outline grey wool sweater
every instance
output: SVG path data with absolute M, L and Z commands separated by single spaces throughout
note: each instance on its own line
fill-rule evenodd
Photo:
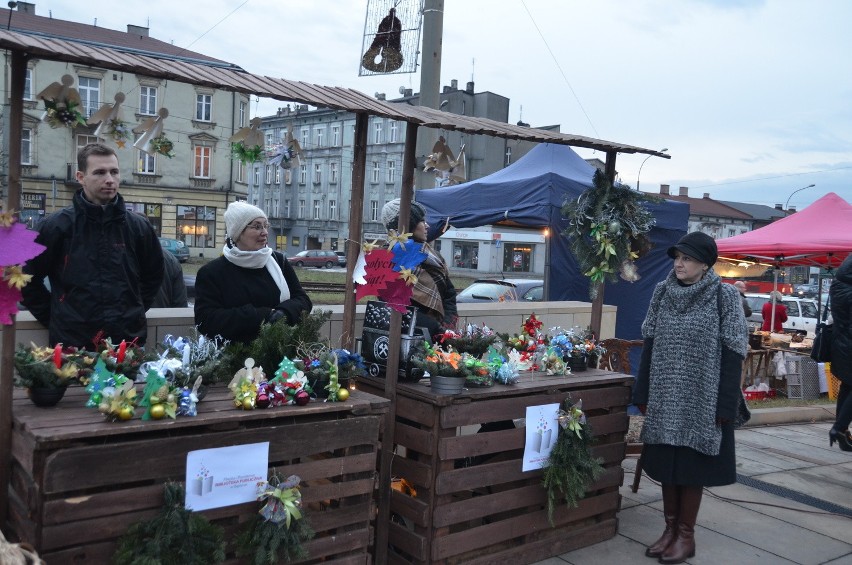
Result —
M 685 446 L 708 455 L 718 455 L 721 441 L 721 429 L 716 423 L 719 394 L 723 346 L 744 359 L 747 348 L 747 328 L 739 293 L 733 286 L 724 283 L 712 269 L 700 281 L 688 286 L 680 285 L 673 271 L 655 289 L 642 330 L 644 339 L 653 341 L 648 388 L 647 409 L 641 437 L 644 443 Z M 739 374 L 728 376 L 734 378 L 739 379 Z

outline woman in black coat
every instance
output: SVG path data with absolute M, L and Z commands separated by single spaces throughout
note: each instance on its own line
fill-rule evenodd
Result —
M 831 351 L 831 371 L 841 382 L 836 405 L 836 420 L 830 431 L 830 446 L 836 441 L 843 451 L 852 451 L 852 435 L 848 429 L 852 418 L 852 255 L 848 255 L 837 271 L 829 293 L 830 306 L 833 319 L 833 339 Z
M 269 223 L 263 210 L 244 202 L 234 202 L 229 205 L 224 215 L 227 233 L 227 237 L 222 256 L 202 267 L 196 276 L 195 322 L 202 334 L 212 338 L 219 336 L 231 341 L 248 343 L 256 337 L 263 322 L 272 323 L 282 320 L 291 325 L 297 323 L 303 314 L 311 311 L 312 303 L 302 287 L 293 269 L 281 254 L 267 247 Z

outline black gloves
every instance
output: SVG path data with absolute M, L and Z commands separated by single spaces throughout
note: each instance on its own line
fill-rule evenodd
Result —
M 271 324 L 273 324 L 282 319 L 286 317 L 286 315 L 284 311 L 276 308 L 271 310 L 267 316 L 265 322 Z

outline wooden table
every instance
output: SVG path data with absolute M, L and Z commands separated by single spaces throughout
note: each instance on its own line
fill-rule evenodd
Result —
M 56 408 L 39 408 L 30 403 L 23 390 L 16 390 L 13 406 L 12 477 L 8 534 L 33 545 L 50 565 L 70 563 L 109 563 L 118 539 L 132 523 L 154 516 L 163 504 L 163 482 L 184 480 L 188 451 L 269 441 L 269 466 L 284 476 L 300 475 L 304 505 L 317 538 L 305 544 L 311 560 L 320 559 L 337 563 L 368 563 L 371 542 L 379 432 L 390 402 L 362 391 L 354 392 L 346 402 L 334 403 L 313 402 L 304 407 L 291 406 L 249 411 L 236 410 L 226 387 L 214 387 L 198 406 L 199 416 L 153 421 L 106 422 L 98 410 L 83 407 L 88 396 L 81 387 L 72 387 Z M 230 556 L 233 549 L 231 541 L 243 522 L 259 510 L 257 502 L 203 511 L 205 516 L 225 528 Z
M 523 373 L 517 385 L 469 389 L 457 396 L 435 395 L 426 384 L 397 383 L 396 454 L 392 463 L 392 474 L 411 483 L 417 496 L 391 491 L 391 524 L 377 524 L 377 528 L 389 527 L 389 563 L 531 563 L 613 537 L 617 530 L 616 513 L 620 505 L 619 487 L 623 479 L 621 463 L 625 455 L 625 437 L 629 423 L 627 413 L 633 376 L 591 369 L 568 376 L 547 376 L 542 373 Z M 511 421 L 525 417 L 525 407 L 562 402 L 570 392 L 575 402 L 581 399 L 596 440 L 593 453 L 602 460 L 606 471 L 590 488 L 576 509 L 562 504 L 554 514 L 554 527 L 548 522 L 541 471 L 521 472 L 526 430 L 514 426 Z M 385 384 L 382 378 L 359 379 L 358 389 L 381 395 Z M 480 425 L 487 425 L 492 431 L 476 433 Z

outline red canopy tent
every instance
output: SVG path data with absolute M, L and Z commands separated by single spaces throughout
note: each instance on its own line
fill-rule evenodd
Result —
M 852 250 L 852 206 L 835 193 L 828 193 L 801 211 L 761 228 L 736 236 L 716 240 L 720 258 L 732 261 L 750 261 L 770 263 L 776 267 L 787 266 L 817 266 L 827 269 L 837 268 Z M 821 294 L 818 294 L 818 307 L 821 307 Z M 770 327 L 774 327 L 774 310 Z M 774 282 L 777 289 L 777 267 Z
M 828 269 L 838 267 L 852 250 L 852 206 L 835 193 L 828 193 L 801 211 L 761 228 L 739 235 L 717 240 L 719 257 L 735 261 L 751 261 L 771 263 L 776 266 L 817 266 Z

